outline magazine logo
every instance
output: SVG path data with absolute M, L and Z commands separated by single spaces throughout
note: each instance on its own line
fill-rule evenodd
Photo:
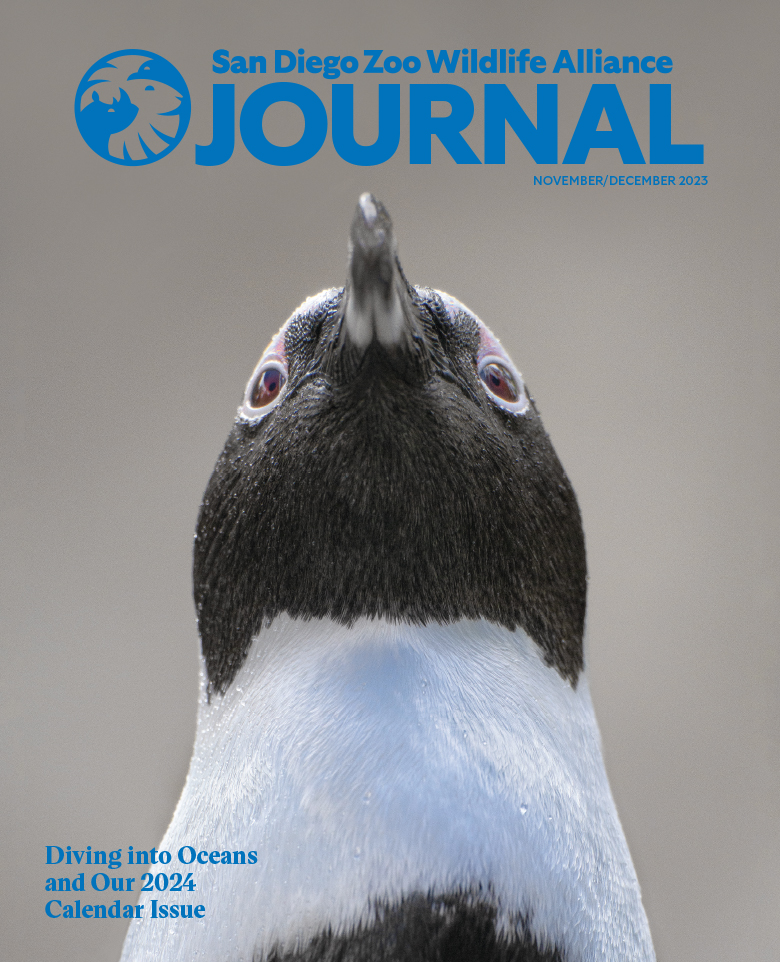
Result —
M 221 166 L 231 159 L 238 142 L 258 161 L 276 167 L 301 165 L 315 157 L 329 138 L 334 151 L 344 162 L 357 166 L 378 166 L 392 159 L 406 140 L 409 165 L 431 165 L 434 150 L 444 150 L 456 164 L 506 164 L 507 140 L 519 142 L 536 165 L 585 165 L 593 150 L 629 165 L 703 165 L 703 144 L 672 141 L 672 84 L 649 82 L 645 111 L 633 105 L 630 119 L 616 82 L 592 82 L 583 103 L 581 89 L 560 91 L 570 104 L 573 92 L 579 113 L 574 129 L 561 130 L 558 82 L 535 82 L 552 65 L 551 74 L 620 75 L 626 88 L 631 75 L 671 74 L 673 62 L 669 56 L 603 55 L 601 48 L 576 50 L 576 60 L 569 50 L 561 50 L 554 62 L 529 50 L 491 48 L 489 56 L 476 49 L 426 51 L 428 64 L 422 56 L 383 56 L 384 49 L 365 49 L 362 60 L 354 55 L 307 56 L 305 50 L 274 50 L 272 59 L 263 54 L 233 55 L 221 48 L 213 52 L 211 70 L 232 79 L 212 84 L 211 142 L 194 146 L 196 166 Z M 170 153 L 185 136 L 191 114 L 191 97 L 182 76 L 170 62 L 149 51 L 128 48 L 101 58 L 83 76 L 76 94 L 75 112 L 79 130 L 88 146 L 106 160 L 126 166 L 148 165 Z M 392 83 L 375 81 L 375 107 L 361 98 L 360 111 L 369 111 L 377 139 L 367 144 L 357 137 L 355 85 L 341 75 L 366 74 L 431 74 L 431 78 Z M 277 144 L 265 134 L 265 113 L 280 104 L 300 114 L 304 130 L 296 144 Z M 231 75 L 268 73 L 286 76 L 248 90 Z M 452 82 L 457 77 L 440 78 L 441 73 L 469 75 L 467 86 Z M 311 76 L 308 84 L 286 79 L 293 71 Z M 647 133 L 644 147 L 637 138 L 637 119 Z M 489 82 L 474 84 L 470 75 L 494 75 Z
M 191 102 L 187 85 L 178 70 L 166 59 L 149 51 L 127 48 L 105 56 L 90 67 L 79 84 L 75 100 L 76 121 L 83 139 L 96 154 L 113 163 L 129 166 L 139 166 L 153 163 L 170 153 L 184 137 L 190 120 Z

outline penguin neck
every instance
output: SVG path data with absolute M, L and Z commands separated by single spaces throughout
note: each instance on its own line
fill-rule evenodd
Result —
M 203 668 L 198 729 L 215 732 L 231 723 L 239 704 L 247 722 L 253 717 L 262 728 L 275 716 L 287 717 L 293 727 L 301 712 L 296 706 L 302 698 L 310 710 L 333 711 L 345 726 L 358 723 L 364 733 L 373 724 L 435 717 L 441 712 L 449 714 L 459 705 L 471 724 L 486 717 L 515 716 L 519 708 L 553 697 L 568 701 L 578 687 L 548 664 L 539 646 L 521 629 L 510 630 L 484 619 L 466 619 L 449 623 L 411 624 L 379 618 L 360 618 L 349 626 L 328 618 L 297 619 L 283 614 L 254 636 L 247 657 L 224 695 L 210 691 Z M 568 704 L 561 712 L 561 722 L 569 713 Z
M 192 770 L 197 774 L 223 770 L 218 780 L 245 798 L 248 813 L 258 797 L 257 773 L 271 766 L 276 789 L 288 778 L 314 792 L 318 787 L 334 796 L 373 793 L 385 796 L 385 808 L 366 829 L 387 832 L 387 823 L 415 820 L 426 843 L 449 803 L 465 811 L 478 803 L 477 784 L 491 778 L 496 791 L 510 790 L 511 779 L 535 785 L 541 797 L 546 790 L 540 778 L 539 756 L 549 757 L 563 779 L 589 780 L 595 770 L 603 778 L 598 731 L 584 674 L 575 686 L 546 663 L 541 649 L 522 629 L 510 630 L 482 619 L 422 626 L 363 618 L 348 627 L 329 619 L 294 619 L 282 614 L 255 636 L 245 661 L 224 695 L 209 693 L 204 668 Z M 507 757 L 514 760 L 512 777 L 499 774 Z
M 481 620 L 419 626 L 362 618 L 348 628 L 328 619 L 297 620 L 281 615 L 254 637 L 249 653 L 225 694 L 208 696 L 204 669 L 196 743 L 187 783 L 163 846 L 173 851 L 183 844 L 253 852 L 264 869 L 265 886 L 219 903 L 248 957 L 280 945 L 302 944 L 330 926 L 343 932 L 372 922 L 376 905 L 395 905 L 414 893 L 481 893 L 497 906 L 496 924 L 508 937 L 525 918 L 533 938 L 581 952 L 583 958 L 624 959 L 622 937 L 612 935 L 623 912 L 640 913 L 638 888 L 608 788 L 586 677 L 574 687 L 544 661 L 540 648 L 524 633 Z M 588 864 L 575 870 L 567 854 L 576 839 Z M 645 939 L 640 926 L 628 939 L 638 945 Z

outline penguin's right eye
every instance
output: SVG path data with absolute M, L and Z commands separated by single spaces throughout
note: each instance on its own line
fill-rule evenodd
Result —
M 279 395 L 286 381 L 285 373 L 279 368 L 275 366 L 261 371 L 254 383 L 249 400 L 250 406 L 254 408 L 262 408 L 273 402 Z
M 287 380 L 287 371 L 286 366 L 280 359 L 274 358 L 262 361 L 252 376 L 246 390 L 244 402 L 240 411 L 241 416 L 247 419 L 255 419 L 263 416 L 275 407 L 283 393 Z

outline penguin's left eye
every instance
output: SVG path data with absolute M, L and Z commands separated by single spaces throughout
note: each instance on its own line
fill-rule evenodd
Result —
M 480 371 L 480 376 L 492 394 L 508 402 L 512 403 L 518 400 L 519 392 L 513 376 L 506 368 L 494 361 L 483 366 Z
M 477 372 L 492 400 L 501 408 L 512 413 L 523 413 L 528 405 L 528 401 L 521 378 L 502 361 L 501 357 L 487 356 L 480 361 Z

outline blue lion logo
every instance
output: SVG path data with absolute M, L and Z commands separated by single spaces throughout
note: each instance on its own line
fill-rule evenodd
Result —
M 170 62 L 155 54 L 144 50 L 130 49 L 113 53 L 97 61 L 82 78 L 76 94 L 75 111 L 78 128 L 84 140 L 95 153 L 114 163 L 137 166 L 155 162 L 170 153 L 184 137 L 190 120 L 191 104 L 188 88 L 182 76 Z

